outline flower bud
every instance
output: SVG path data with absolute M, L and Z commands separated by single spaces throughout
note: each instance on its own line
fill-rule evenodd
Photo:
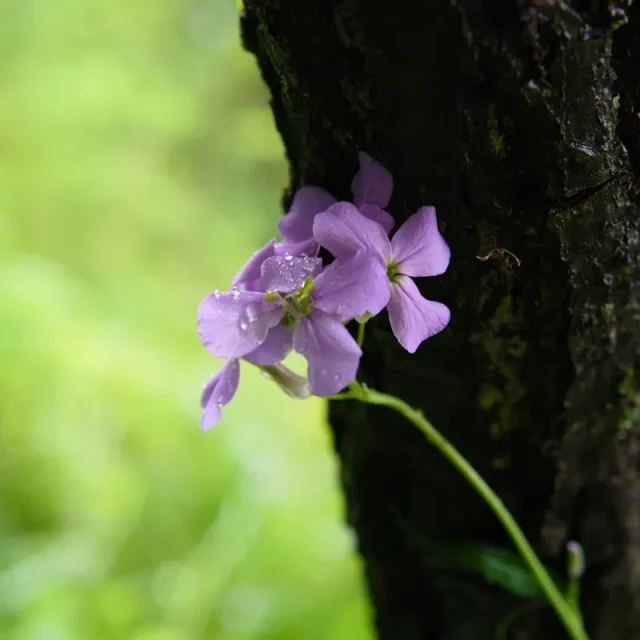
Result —
M 259 367 L 265 377 L 273 381 L 289 396 L 296 399 L 307 399 L 311 394 L 310 386 L 307 379 L 295 373 L 283 364 L 279 363 L 278 364 L 268 365 Z

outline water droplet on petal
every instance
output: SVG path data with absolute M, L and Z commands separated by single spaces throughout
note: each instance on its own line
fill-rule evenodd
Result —
M 233 288 L 232 286 L 232 293 L 235 298 L 238 298 L 240 293 L 238 288 L 234 286 Z
M 284 259 L 287 261 L 291 261 L 293 258 L 294 257 L 290 254 L 285 254 Z
M 241 322 L 239 326 L 242 331 L 246 331 L 248 327 L 248 324 L 245 322 Z

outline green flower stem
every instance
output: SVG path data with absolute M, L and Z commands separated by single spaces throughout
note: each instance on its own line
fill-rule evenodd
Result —
M 357 343 L 360 348 L 362 348 L 364 339 L 365 331 L 365 323 L 358 323 Z
M 336 400 L 355 399 L 373 405 L 385 406 L 398 412 L 418 428 L 426 437 L 453 465 L 467 480 L 486 502 L 504 527 L 556 612 L 572 640 L 589 640 L 579 614 L 562 594 L 539 559 L 523 532 L 500 498 L 472 466 L 442 434 L 425 418 L 421 411 L 415 409 L 397 397 L 376 391 L 356 382 L 350 385 L 349 390 L 329 399 Z
M 579 585 L 579 581 L 574 578 L 570 578 L 568 583 L 566 596 L 566 600 L 571 608 L 575 611 L 577 615 L 581 617 L 581 613 L 579 607 L 579 600 L 580 596 Z

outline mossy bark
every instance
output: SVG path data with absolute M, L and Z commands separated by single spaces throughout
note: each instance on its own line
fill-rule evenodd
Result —
M 504 499 L 548 564 L 563 573 L 565 543 L 572 538 L 584 544 L 587 562 L 581 601 L 593 640 L 640 639 L 640 260 L 640 4 L 629 0 L 577 0 L 571 4 L 548 0 L 246 0 L 242 23 L 245 46 L 255 54 L 272 95 L 272 107 L 291 165 L 291 191 L 304 184 L 318 184 L 347 200 L 358 148 L 375 155 L 393 174 L 396 188 L 389 208 L 399 224 L 421 204 L 436 205 L 442 231 L 453 251 L 447 275 L 420 283 L 425 296 L 448 303 L 453 315 L 449 328 L 411 356 L 400 349 L 382 315 L 369 324 L 361 373 L 365 382 L 417 405 L 465 453 Z M 474 573 L 451 565 L 440 555 L 441 543 L 472 541 L 510 546 L 508 539 L 484 504 L 410 425 L 388 411 L 345 402 L 331 407 L 330 418 L 340 459 L 349 520 L 357 533 L 372 598 L 379 637 L 385 640 L 442 639 L 493 639 L 499 619 L 523 602 Z M 548 609 L 524 610 L 509 631 L 508 638 L 565 638 Z

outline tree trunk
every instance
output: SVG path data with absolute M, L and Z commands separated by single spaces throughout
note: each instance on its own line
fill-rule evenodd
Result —
M 450 327 L 410 356 L 393 339 L 385 313 L 368 324 L 361 375 L 364 382 L 418 405 L 486 477 L 508 505 L 547 564 L 563 577 L 566 541 L 577 540 L 585 547 L 587 567 L 582 583 L 582 606 L 592 640 L 640 639 L 640 438 L 640 266 L 637 253 L 640 237 L 640 4 L 629 0 L 529 0 L 246 0 L 242 23 L 245 46 L 255 54 L 272 95 L 272 108 L 291 166 L 291 190 L 314 183 L 347 200 L 359 148 L 378 158 L 393 174 L 396 188 L 389 208 L 399 224 L 422 204 L 436 205 L 441 230 L 452 248 L 452 263 L 445 276 L 420 282 L 425 297 L 445 302 L 453 311 Z M 487 544 L 512 547 L 490 510 L 410 424 L 386 410 L 343 401 L 330 409 L 350 521 L 357 533 L 373 603 L 378 633 L 383 640 L 449 639 L 492 640 L 505 615 L 514 612 L 505 638 L 566 638 L 548 607 L 520 606 L 528 601 L 489 581 L 464 560 L 466 551 Z

